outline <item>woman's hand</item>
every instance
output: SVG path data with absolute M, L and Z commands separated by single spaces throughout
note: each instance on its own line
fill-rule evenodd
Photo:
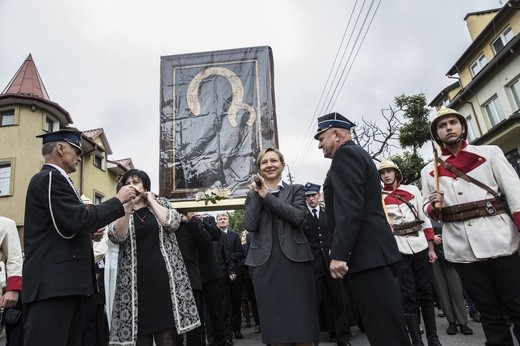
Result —
M 258 174 L 257 173 L 254 177 L 253 182 L 251 185 L 251 189 L 257 192 L 258 193 L 260 197 L 265 198 L 268 192 L 268 188 L 263 177 L 262 177 Z
M 147 191 L 145 192 L 144 193 L 144 198 L 146 201 L 148 205 L 151 205 L 155 200 L 156 202 L 156 196 L 153 192 Z

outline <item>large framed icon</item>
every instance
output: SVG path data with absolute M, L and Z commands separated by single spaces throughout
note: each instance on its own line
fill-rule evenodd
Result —
M 252 175 L 256 172 L 255 161 L 258 154 L 265 147 L 278 147 L 278 141 L 274 94 L 273 56 L 269 46 L 256 47 L 166 56 L 161 57 L 160 114 L 160 159 L 159 174 L 161 195 L 174 200 L 195 200 L 201 191 L 216 191 L 230 198 L 243 198 L 249 189 Z

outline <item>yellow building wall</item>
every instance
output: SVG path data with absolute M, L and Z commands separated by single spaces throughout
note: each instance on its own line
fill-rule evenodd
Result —
M 15 107 L 18 112 L 18 125 L 0 127 L 0 160 L 14 158 L 11 174 L 11 180 L 14 184 L 12 191 L 12 195 L 0 197 L 0 214 L 14 220 L 18 226 L 23 225 L 25 203 L 25 199 L 27 187 L 32 176 L 40 170 L 43 163 L 43 158 L 41 154 L 42 143 L 40 138 L 35 137 L 43 133 L 44 117 L 43 110 L 37 108 L 33 112 L 29 106 L 20 105 Z
M 477 53 L 470 57 L 467 66 L 462 67 L 459 72 L 460 82 L 463 87 L 467 86 L 471 81 L 473 77 L 471 73 L 470 67 L 481 54 L 484 54 L 488 63 L 492 60 L 495 55 L 492 45 L 493 41 L 503 32 L 508 25 L 510 26 L 515 36 L 520 33 L 520 11 L 515 11 L 508 22 L 501 26 L 496 28 L 496 34 L 492 37 L 490 41 L 486 42 Z
M 491 13 L 471 15 L 466 18 L 466 23 L 472 42 L 480 34 L 485 27 L 493 18 L 497 12 L 493 12 Z
M 101 168 L 94 166 L 94 155 L 90 155 L 83 158 L 83 162 L 80 169 L 75 173 L 71 174 L 71 178 L 76 186 L 80 187 L 82 195 L 83 194 L 94 202 L 96 194 L 104 196 L 104 201 L 112 197 L 116 194 L 115 190 L 116 188 L 118 176 L 108 171 L 106 167 L 107 161 L 106 152 L 103 152 L 103 167 Z M 99 136 L 95 141 L 99 146 L 105 147 Z M 83 176 L 82 183 L 80 183 L 80 176 Z

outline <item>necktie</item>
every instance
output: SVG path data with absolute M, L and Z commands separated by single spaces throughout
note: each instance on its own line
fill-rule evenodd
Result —
M 312 211 L 313 215 L 316 220 L 318 220 L 317 211 L 317 210 L 313 208 Z

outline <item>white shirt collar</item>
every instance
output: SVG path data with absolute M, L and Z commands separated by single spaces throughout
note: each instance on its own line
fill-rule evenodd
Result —
M 268 189 L 268 192 L 271 193 L 277 193 L 283 188 L 283 184 L 284 184 L 283 180 L 279 180 L 281 181 L 277 184 L 277 186 L 271 189 Z
M 314 209 L 318 210 L 317 211 L 318 216 L 320 212 L 320 208 L 319 203 L 317 206 L 313 208 L 313 207 L 308 206 L 309 211 L 311 214 L 312 216 L 312 210 Z

